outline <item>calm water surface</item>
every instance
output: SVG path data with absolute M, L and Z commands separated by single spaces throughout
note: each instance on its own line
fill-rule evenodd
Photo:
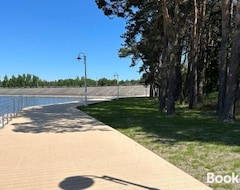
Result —
M 76 102 L 80 101 L 80 98 L 78 97 L 50 97 L 43 96 L 45 97 L 33 96 L 0 96 L 0 116 L 1 116 L 7 113 L 15 113 L 22 109 L 23 108 L 33 106 L 43 105 L 54 104 L 72 102 Z

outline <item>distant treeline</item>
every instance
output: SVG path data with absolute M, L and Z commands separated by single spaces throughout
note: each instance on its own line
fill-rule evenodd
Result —
M 84 77 L 79 78 L 79 77 L 74 78 L 76 79 L 61 79 L 53 81 L 49 81 L 40 79 L 38 76 L 29 74 L 25 74 L 21 75 L 18 75 L 16 78 L 13 74 L 11 78 L 6 75 L 4 76 L 3 80 L 0 80 L 0 87 L 7 88 L 17 88 L 17 87 L 21 88 L 21 87 L 25 88 L 30 87 L 30 88 L 45 87 L 83 87 L 85 81 Z M 110 80 L 106 78 L 102 78 L 98 80 L 87 79 L 87 85 L 90 86 L 112 86 L 117 85 L 117 80 L 118 79 Z M 136 85 L 140 84 L 140 80 L 121 80 L 120 82 L 119 80 L 119 85 Z

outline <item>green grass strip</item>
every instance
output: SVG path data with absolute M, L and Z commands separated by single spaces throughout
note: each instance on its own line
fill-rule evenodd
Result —
M 219 121 L 214 111 L 204 110 L 190 110 L 186 107 L 182 106 L 177 107 L 176 115 L 170 117 L 164 113 L 159 113 L 158 108 L 158 103 L 155 99 L 145 98 L 126 98 L 107 102 L 103 102 L 85 107 L 80 107 L 81 110 L 128 136 L 159 155 L 183 170 L 206 184 L 207 172 L 214 172 L 220 175 L 225 175 L 233 173 L 240 174 L 240 127 L 239 123 L 226 123 Z M 214 189 L 240 189 L 240 184 L 207 184 Z

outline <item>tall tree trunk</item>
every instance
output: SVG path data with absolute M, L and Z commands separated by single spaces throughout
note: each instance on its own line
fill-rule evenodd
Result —
M 224 118 L 222 118 L 226 121 L 231 121 L 235 119 L 235 108 L 236 96 L 236 92 L 238 88 L 238 83 L 237 81 L 239 64 L 240 62 L 240 29 L 240 0 L 238 0 L 236 7 L 235 21 L 235 25 L 233 38 L 232 47 L 232 52 L 231 59 L 229 67 L 229 71 L 227 81 L 227 86 L 226 97 L 224 107 Z
M 220 54 L 219 74 L 219 84 L 218 101 L 217 112 L 219 115 L 224 113 L 223 112 L 224 105 L 225 99 L 226 87 L 227 67 L 227 63 L 229 39 L 230 23 L 230 0 L 222 0 L 222 36 Z
M 154 97 L 154 87 L 152 82 L 150 82 L 150 94 L 149 92 L 150 98 L 152 98 Z
M 206 53 L 207 45 L 205 28 L 206 18 L 206 4 L 207 4 L 206 0 L 202 0 L 202 2 L 200 2 L 200 14 L 199 31 L 200 31 L 199 35 L 200 39 L 199 56 L 198 75 L 198 102 L 202 102 L 204 96 L 205 90 L 205 84 L 206 86 L 205 78 L 206 62 Z
M 170 56 L 170 65 L 169 78 L 168 93 L 167 110 L 167 114 L 170 115 L 176 114 L 175 113 L 175 106 L 176 90 L 176 62 L 177 58 L 174 52 Z
M 159 111 L 161 112 L 165 111 L 166 105 L 167 87 L 167 76 L 168 71 L 167 67 L 168 67 L 167 63 L 168 59 L 168 32 L 170 21 L 169 13 L 168 12 L 167 2 L 168 1 L 164 0 L 162 1 L 163 25 L 164 29 L 163 50 L 162 59 L 160 67 L 161 67 L 160 79 L 159 98 Z
M 179 40 L 179 34 L 178 32 L 174 32 L 176 33 L 172 36 L 173 38 L 173 45 L 171 46 L 170 65 L 169 77 L 168 94 L 167 112 L 170 116 L 171 115 L 175 114 L 175 105 L 176 95 L 177 75 L 176 70 L 178 59 Z M 171 25 L 171 30 L 176 31 L 180 30 L 179 29 L 178 25 L 179 23 L 179 0 L 175 0 L 174 18 L 173 20 L 174 24 Z
M 198 22 L 198 7 L 197 0 L 194 0 L 194 17 L 193 34 L 192 38 L 191 57 L 191 72 L 190 77 L 191 75 L 190 88 L 189 107 L 191 109 L 197 104 L 198 100 L 197 101 L 198 95 L 198 57 L 197 55 L 198 51 L 198 34 L 197 30 Z
M 167 78 L 168 74 L 167 65 L 168 44 L 168 38 L 165 34 L 164 36 L 164 41 L 162 59 L 160 65 L 160 78 L 159 95 L 159 110 L 160 112 L 164 112 L 166 107 L 166 103 L 167 89 Z

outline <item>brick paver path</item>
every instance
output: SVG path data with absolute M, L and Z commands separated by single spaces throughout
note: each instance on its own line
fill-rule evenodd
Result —
M 158 156 L 132 140 L 113 129 L 79 111 L 75 108 L 78 104 L 63 104 L 41 107 L 35 107 L 26 109 L 8 125 L 4 128 L 0 130 L 0 190 L 53 190 L 57 189 L 64 190 L 94 189 L 99 190 L 128 190 L 132 189 L 153 190 L 206 190 L 211 189 Z

